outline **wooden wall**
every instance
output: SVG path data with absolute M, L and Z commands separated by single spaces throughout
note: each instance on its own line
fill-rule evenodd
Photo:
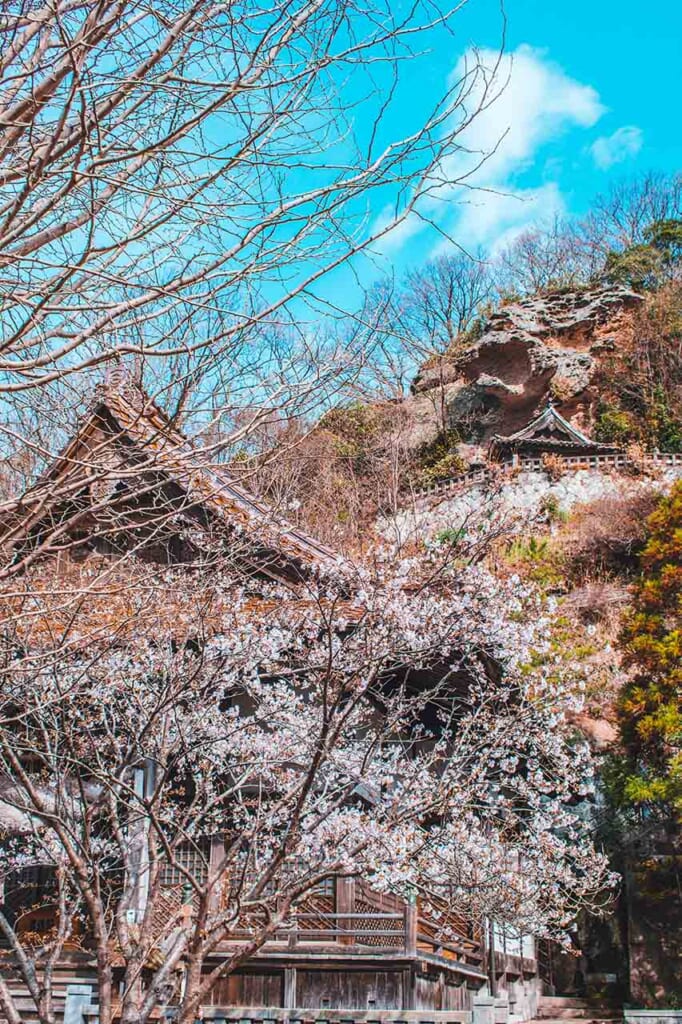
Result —
M 439 972 L 424 974 L 418 974 L 415 979 L 414 1009 L 448 1010 L 462 1010 L 471 1008 L 471 992 L 464 981 L 455 984 Z
M 391 971 L 325 970 L 298 969 L 296 981 L 296 1006 L 303 1008 L 346 1008 L 363 1009 L 367 1008 L 398 1009 L 403 1007 L 404 984 L 403 984 L 404 972 L 396 970 Z
M 218 981 L 211 992 L 208 1005 L 223 1006 L 266 1007 L 282 1007 L 284 995 L 284 970 L 269 970 L 236 972 Z
M 410 971 L 398 966 L 385 970 L 342 968 L 334 966 L 319 968 L 308 966 L 286 970 L 264 965 L 260 969 L 239 971 L 216 984 L 208 1005 L 228 1007 L 294 1007 L 304 1009 L 346 1009 L 369 1010 L 376 1009 L 397 1010 L 401 1009 L 455 1011 L 471 1009 L 473 989 L 463 980 L 459 981 L 438 970 L 411 976 Z

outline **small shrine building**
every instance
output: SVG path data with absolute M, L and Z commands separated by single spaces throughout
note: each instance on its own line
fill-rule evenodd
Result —
M 589 456 L 616 454 L 622 450 L 617 446 L 594 441 L 560 414 L 550 399 L 543 412 L 520 430 L 509 436 L 496 435 L 490 440 L 489 457 L 493 460 L 501 462 L 514 461 L 518 458 L 537 458 L 546 454 L 553 454 L 559 456 Z

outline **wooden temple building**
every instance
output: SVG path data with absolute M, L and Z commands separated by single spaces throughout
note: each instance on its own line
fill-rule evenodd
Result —
M 523 428 L 508 436 L 495 435 L 490 442 L 489 455 L 494 461 L 504 462 L 535 458 L 551 454 L 561 457 L 580 456 L 587 458 L 594 456 L 618 454 L 621 450 L 616 446 L 597 442 L 593 440 L 563 417 L 550 399 L 542 412 Z
M 0 522 L 0 542 L 18 566 L 33 559 L 86 558 L 92 553 L 123 552 L 132 537 L 138 557 L 167 563 L 191 558 L 191 530 L 179 530 L 178 524 L 208 526 L 228 539 L 237 535 L 245 575 L 297 580 L 316 565 L 337 555 L 274 513 L 229 476 L 207 465 L 196 466 L 196 452 L 153 401 L 131 386 L 100 389 L 79 430 L 50 467 Z M 352 1010 L 355 1020 L 371 1019 L 381 1008 L 406 1021 L 416 1011 L 454 1013 L 452 1020 L 464 1021 L 476 994 L 497 985 L 518 1000 L 517 1020 L 533 1016 L 526 1006 L 538 982 L 533 938 L 507 937 L 463 920 L 450 922 L 448 942 L 439 939 L 439 926 L 418 903 L 375 892 L 362 878 L 332 878 L 297 905 L 289 926 L 279 932 L 246 964 L 217 984 L 204 1014 L 205 1019 L 249 1016 L 243 1008 L 259 1008 L 273 1019 L 294 1008 L 331 1012 Z M 26 867 L 0 895 L 3 909 L 18 931 L 51 928 L 49 899 L 42 899 L 44 869 Z M 499 453 L 552 448 L 575 451 L 592 443 L 550 407 L 526 429 L 511 437 L 495 439 Z M 88 949 L 72 951 L 58 970 L 66 1003 L 70 986 L 82 995 L 83 1014 L 70 1020 L 85 1024 L 88 1000 L 96 1002 L 96 976 Z M 145 499 L 163 493 L 164 507 L 174 510 L 165 536 L 146 514 Z M 182 899 L 182 877 L 168 876 L 169 901 Z M 149 490 L 131 490 L 131 466 L 149 482 Z M 109 528 L 95 511 L 113 503 L 117 513 Z M 226 938 L 223 951 L 227 957 L 237 939 Z M 0 787 L 0 826 L 5 825 Z

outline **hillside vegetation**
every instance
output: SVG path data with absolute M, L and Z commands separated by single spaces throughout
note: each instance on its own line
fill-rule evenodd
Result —
M 334 408 L 315 423 L 289 419 L 277 426 L 266 447 L 277 457 L 246 456 L 237 466 L 248 482 L 295 520 L 347 551 L 367 550 L 378 515 L 394 513 L 416 489 L 451 477 L 483 457 L 492 434 L 508 434 L 526 424 L 551 395 L 570 419 L 600 441 L 670 452 L 682 452 L 682 177 L 650 176 L 623 184 L 595 200 L 592 211 L 580 221 L 542 225 L 524 233 L 494 260 L 457 252 L 409 272 L 400 284 L 376 283 L 360 316 L 375 356 L 356 398 Z

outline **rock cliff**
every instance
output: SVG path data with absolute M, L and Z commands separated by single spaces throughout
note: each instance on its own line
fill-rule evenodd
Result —
M 579 426 L 590 429 L 597 395 L 592 384 L 601 354 L 613 348 L 629 330 L 634 310 L 643 300 L 641 296 L 621 287 L 566 291 L 524 299 L 501 307 L 487 318 L 476 341 L 454 353 L 432 359 L 422 367 L 412 386 L 412 410 L 415 444 L 430 441 L 441 428 L 456 428 L 466 443 L 483 444 L 495 433 L 509 434 L 526 424 L 550 394 L 561 403 L 562 411 Z

